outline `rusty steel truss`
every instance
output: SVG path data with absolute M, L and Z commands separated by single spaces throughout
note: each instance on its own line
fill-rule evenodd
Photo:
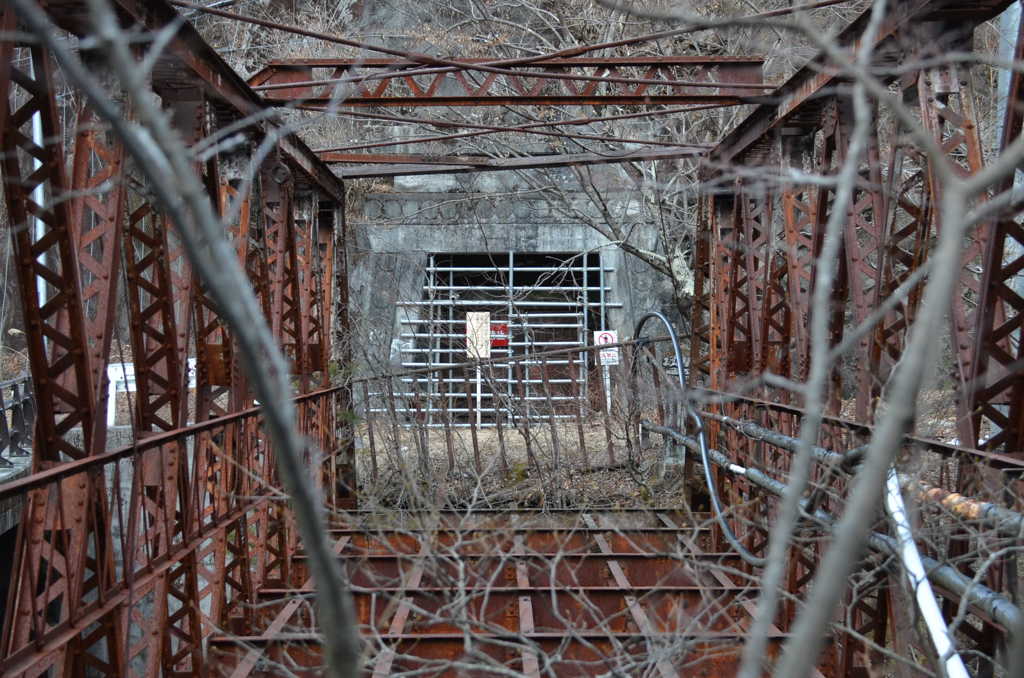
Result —
M 55 98 L 65 84 L 49 53 L 36 45 L 9 40 L 2 44 L 4 186 L 37 408 L 32 475 L 3 487 L 6 494 L 24 499 L 0 653 L 5 675 L 207 674 L 205 640 L 217 630 L 246 624 L 260 588 L 286 574 L 297 540 L 284 504 L 274 499 L 274 455 L 239 366 L 233 336 L 188 263 L 179 238 L 115 137 L 86 105 L 63 125 Z M 236 159 L 216 154 L 195 166 L 220 214 L 237 213 L 227 229 L 300 385 L 299 411 L 307 434 L 327 454 L 318 477 L 332 503 L 351 503 L 351 492 L 337 481 L 348 453 L 334 417 L 347 400 L 337 389 L 327 390 L 330 329 L 331 275 L 345 272 L 344 258 L 334 255 L 334 226 L 343 197 L 340 181 L 294 136 L 286 136 L 278 144 L 252 187 L 243 193 Z M 155 68 L 153 85 L 183 139 L 190 145 L 260 109 L 259 100 L 188 26 L 180 30 Z M 131 400 L 133 446 L 107 451 L 107 363 L 133 364 L 136 389 Z M 122 15 L 153 28 L 176 14 L 160 3 L 119 3 Z M 75 33 L 83 7 L 51 5 L 52 19 Z M 5 5 L 3 17 L 7 37 L 18 27 L 17 15 Z M 196 357 L 195 396 L 190 398 L 187 363 Z M 258 125 L 245 131 L 257 138 L 272 130 Z M 117 325 L 122 303 L 127 326 Z
M 739 509 L 727 519 L 749 553 L 765 556 L 775 497 L 772 481 L 732 474 L 729 465 L 770 470 L 783 483 L 803 412 L 789 391 L 765 386 L 752 396 L 733 397 L 737 383 L 769 372 L 798 383 L 809 376 L 811 319 L 826 313 L 834 347 L 897 289 L 918 281 L 855 345 L 851 368 L 833 371 L 820 446 L 836 456 L 863 445 L 920 303 L 923 268 L 939 232 L 941 188 L 927 157 L 901 125 L 877 114 L 842 231 L 837 281 L 828 308 L 813 308 L 813 279 L 836 188 L 800 177 L 834 176 L 845 161 L 854 118 L 842 70 L 822 56 L 765 97 L 760 58 L 747 57 L 560 57 L 504 62 L 483 58 L 450 63 L 397 59 L 314 59 L 275 61 L 245 83 L 186 21 L 152 64 L 152 87 L 186 144 L 199 146 L 223 130 L 244 137 L 242 150 L 196 155 L 195 168 L 253 287 L 268 324 L 291 364 L 300 427 L 321 456 L 307 460 L 329 508 L 356 507 L 346 224 L 342 178 L 528 169 L 703 156 L 703 187 L 695 250 L 689 385 L 723 402 L 704 408 L 723 499 Z M 23 502 L 0 648 L 4 675 L 250 675 L 268 658 L 311 669 L 322 662 L 315 619 L 303 601 L 314 586 L 277 475 L 273 448 L 239 360 L 237 339 L 186 257 L 181 239 L 119 142 L 4 2 L 0 48 L 0 144 L 5 200 L 32 379 L 34 430 L 31 474 L 0 486 L 0 499 Z M 669 512 L 643 514 L 655 523 L 574 513 L 557 526 L 482 514 L 469 526 L 444 513 L 432 528 L 388 525 L 354 511 L 329 533 L 352 582 L 359 621 L 376 642 L 372 675 L 457 656 L 464 642 L 451 625 L 418 623 L 410 614 L 436 615 L 452 592 L 452 572 L 426 564 L 434 550 L 470 563 L 464 584 L 492 660 L 528 675 L 541 675 L 541 655 L 559 651 L 566 671 L 590 676 L 635 653 L 661 676 L 694 670 L 732 672 L 755 607 L 747 583 L 758 571 L 731 552 L 719 524 L 697 530 Z M 324 108 L 346 87 L 344 106 L 759 105 L 714 149 L 695 146 L 506 159 L 313 151 L 264 115 L 269 106 Z M 973 229 L 962 247 L 958 292 L 950 303 L 948 344 L 955 356 L 959 447 L 908 437 L 905 448 L 934 455 L 942 486 L 921 491 L 921 498 L 976 518 L 990 507 L 1021 512 L 1024 301 L 1013 284 L 1021 268 L 1024 234 L 1018 214 L 1006 209 Z M 970 51 L 973 30 L 1009 5 L 1009 0 L 895 2 L 875 36 L 879 62 L 900 66 L 886 85 L 900 94 L 916 123 L 966 176 L 985 168 L 971 74 L 965 65 L 928 62 L 944 50 Z M 818 665 L 824 675 L 869 675 L 882 647 L 909 650 L 907 609 L 894 570 L 879 566 L 848 599 L 846 626 Z M 1008 558 L 979 577 L 985 594 L 957 589 L 971 566 L 943 574 L 941 596 L 951 616 L 962 601 L 971 621 L 963 631 L 979 654 L 995 655 L 1007 637 L 1006 600 L 1016 599 L 1016 561 Z M 651 372 L 657 422 L 641 420 L 635 364 L 651 344 L 626 342 L 629 358 L 617 374 L 628 449 L 652 432 L 692 446 L 672 412 L 672 392 L 664 371 Z M 789 633 L 824 546 L 817 540 L 790 549 L 784 605 L 769 632 L 772 656 Z M 108 363 L 134 366 L 130 445 L 108 445 Z M 179 17 L 164 1 L 114 0 L 123 23 L 155 32 Z M 850 469 L 816 466 L 814 508 L 839 515 Z M 80 38 L 90 26 L 83 2 L 45 2 L 51 22 Z M 1024 131 L 1024 83 L 1014 70 L 1001 145 L 1004 149 Z M 560 443 L 553 408 L 547 421 L 556 455 L 584 446 L 585 393 L 567 414 L 579 439 Z M 364 397 L 394 415 L 397 401 L 390 375 L 360 382 Z M 701 629 L 668 655 L 649 650 L 679 638 L 682 612 Z M 736 579 L 679 565 L 708 558 L 744 576 Z M 366 417 L 374 481 L 383 424 Z M 869 19 L 864 14 L 838 37 L 841 48 L 857 44 Z M 962 555 L 977 538 L 957 532 L 939 557 Z M 617 464 L 609 413 L 603 416 L 609 466 Z M 250 169 L 250 151 L 266 140 L 271 151 Z M 470 422 L 476 472 L 483 469 L 477 430 Z M 443 413 L 451 472 L 453 418 Z M 563 350 L 573 360 L 594 362 L 585 348 Z M 852 412 L 841 411 L 844 389 L 855 394 Z M 521 418 L 529 454 L 531 416 Z M 540 370 L 551 408 L 547 362 Z M 871 547 L 884 560 L 884 534 Z M 57 105 L 63 90 L 77 106 Z M 374 608 L 378 594 L 393 605 Z M 391 440 L 401 438 L 393 415 Z
M 268 102 L 276 105 L 291 104 L 314 108 L 329 106 L 343 88 L 355 88 L 344 96 L 342 105 L 403 107 L 618 104 L 622 105 L 687 104 L 738 105 L 767 90 L 761 82 L 761 60 L 741 57 L 713 57 L 663 56 L 620 58 L 552 58 L 539 63 L 509 67 L 493 67 L 494 58 L 464 59 L 462 68 L 443 67 L 425 68 L 421 63 L 397 59 L 294 59 L 272 62 L 247 81 Z
M 776 91 L 777 102 L 762 105 L 708 154 L 704 162 L 705 188 L 696 244 L 691 383 L 724 392 L 765 371 L 800 383 L 808 378 L 811 352 L 810 321 L 818 314 L 826 314 L 831 346 L 839 345 L 898 288 L 909 286 L 901 303 L 890 305 L 874 327 L 856 341 L 849 369 L 836 364 L 828 388 L 825 425 L 820 444 L 855 446 L 868 440 L 875 411 L 902 352 L 919 307 L 926 277 L 920 273 L 943 226 L 939 217 L 941 185 L 929 160 L 901 123 L 875 117 L 842 228 L 836 279 L 827 308 L 812 304 L 815 270 L 836 190 L 826 182 L 802 182 L 796 176 L 834 177 L 845 160 L 854 119 L 851 100 L 841 92 L 847 81 L 821 57 L 797 73 Z M 959 442 L 976 455 L 965 459 L 957 449 L 943 450 L 942 477 L 946 487 L 1020 509 L 1022 448 L 1020 348 L 1011 336 L 1021 331 L 1023 302 L 1012 282 L 1020 267 L 1020 218 L 1011 210 L 970 229 L 962 245 L 958 288 L 949 306 L 948 344 L 954 356 Z M 970 49 L 973 29 L 1008 3 L 906 3 L 895 6 L 881 26 L 874 47 L 879 59 L 895 66 L 891 82 L 919 129 L 929 136 L 964 177 L 985 167 L 970 67 L 955 64 L 912 68 L 944 50 Z M 866 642 L 906 649 L 904 604 L 896 585 L 882 581 L 852 607 L 852 624 Z M 801 415 L 788 390 L 762 387 L 759 401 L 741 400 L 716 408 L 717 414 L 757 422 L 769 430 L 797 435 Z M 758 463 L 787 470 L 789 455 L 767 452 L 736 428 L 710 424 L 712 430 L 729 442 L 722 447 L 741 464 Z M 787 583 L 790 594 L 802 598 L 820 554 L 815 547 L 792 552 Z M 1020 74 L 1013 72 L 1001 148 L 1022 134 Z M 842 644 L 838 675 L 862 675 L 876 658 L 865 644 Z M 1004 639 L 1004 628 L 989 617 L 970 632 L 976 649 L 991 653 Z M 980 578 L 994 591 L 1011 591 L 1017 576 L 1000 564 Z M 833 487 L 839 497 L 845 490 L 845 479 L 819 467 L 811 479 Z M 980 546 L 962 534 L 951 540 L 946 556 L 955 557 Z M 854 44 L 863 34 L 866 14 L 840 35 L 840 44 Z M 759 489 L 741 481 L 735 489 L 737 502 L 764 496 Z M 753 529 L 748 542 L 755 553 L 764 554 L 766 534 Z M 980 479 L 996 470 L 1002 490 L 984 491 Z M 840 411 L 844 395 L 853 393 L 853 411 Z

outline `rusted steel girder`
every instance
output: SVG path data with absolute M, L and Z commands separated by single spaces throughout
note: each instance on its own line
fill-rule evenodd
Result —
M 154 90 L 169 102 L 184 92 L 186 98 L 193 97 L 197 87 L 215 107 L 221 124 L 259 113 L 265 108 L 261 99 L 203 38 L 190 22 L 181 22 L 179 13 L 164 0 L 114 0 L 113 4 L 125 20 L 126 26 L 135 25 L 149 31 L 156 31 L 174 23 L 179 28 L 166 44 L 153 71 L 152 81 Z M 295 134 L 288 134 L 277 139 L 276 144 L 283 159 L 306 180 L 337 201 L 344 195 L 341 182 Z M 85 3 L 76 0 L 47 3 L 53 23 L 81 37 L 91 29 Z M 263 137 L 265 126 L 275 126 L 273 121 L 254 122 L 246 131 Z
M 0 657 L 0 670 L 6 675 L 36 675 L 48 667 L 54 667 L 54 675 L 78 675 L 71 666 L 54 666 L 53 658 L 55 651 L 63 655 L 67 641 L 83 635 L 95 635 L 96 624 L 114 613 L 134 611 L 133 618 L 114 630 L 140 661 L 130 666 L 123 655 L 114 655 L 120 666 L 102 666 L 80 655 L 74 658 L 81 667 L 83 660 L 100 675 L 153 675 L 148 667 L 160 667 L 162 650 L 188 647 L 172 628 L 157 624 L 151 619 L 163 604 L 159 598 L 149 598 L 157 609 L 137 610 L 141 593 L 157 590 L 177 569 L 233 525 L 254 526 L 270 504 L 281 504 L 270 497 L 268 483 L 274 463 L 258 408 L 252 408 L 166 433 L 158 433 L 121 448 L 53 467 L 49 472 L 35 474 L 0 486 L 0 499 L 6 500 L 35 492 L 48 496 L 62 496 L 62 489 L 85 478 L 84 492 L 110 497 L 110 505 L 124 507 L 104 528 L 132 546 L 125 533 L 129 525 L 147 526 L 131 549 L 122 549 L 114 554 L 119 574 L 103 591 L 103 597 L 85 599 L 60 627 L 39 630 L 32 643 L 12 647 Z M 168 448 L 195 446 L 200 435 L 241 438 L 252 441 L 260 451 L 247 468 L 256 478 L 250 494 L 237 497 L 237 502 L 229 512 L 198 511 L 198 525 L 180 540 L 167 540 L 166 528 L 145 518 L 152 510 L 135 499 L 150 500 L 155 497 L 138 491 L 151 473 L 147 458 L 162 456 Z M 339 389 L 327 389 L 296 398 L 300 418 L 311 404 L 326 410 Z M 207 477 L 197 465 L 187 471 L 188 487 L 202 487 Z M 176 608 L 199 606 L 198 591 L 189 597 L 165 599 Z M 178 652 L 162 661 L 180 660 Z M 248 439 L 235 431 L 248 430 Z M 203 581 L 208 588 L 217 581 Z M 220 458 L 220 463 L 229 464 L 231 460 Z M 156 638 L 145 637 L 155 631 Z
M 267 571 L 262 553 L 279 544 L 286 572 L 297 545 L 286 506 L 265 499 L 275 480 L 273 455 L 232 349 L 232 336 L 187 264 L 178 234 L 152 204 L 142 176 L 127 180 L 123 150 L 87 107 L 78 112 L 71 180 L 66 177 L 61 141 L 72 135 L 60 127 L 54 95 L 61 81 L 42 49 L 0 44 L 5 195 L 11 222 L 26 331 L 40 412 L 32 476 L 0 490 L 25 499 L 0 657 L 4 675 L 61 675 L 200 674 L 206 671 L 203 639 L 216 629 L 242 630 L 252 623 L 256 591 Z M 289 230 L 280 235 L 282 278 L 270 280 L 262 246 L 250 246 L 248 197 L 244 197 L 238 219 L 226 226 L 268 311 L 271 300 L 292 301 L 278 312 L 276 325 L 292 326 L 297 339 L 327 349 L 323 295 L 316 287 L 321 253 L 310 231 L 303 246 Z M 170 87 L 166 68 L 158 68 L 153 82 L 185 140 L 194 143 L 224 124 L 225 103 L 233 102 L 231 81 L 219 78 L 219 64 L 203 63 L 203 50 L 188 50 L 177 41 L 169 59 L 184 58 L 191 87 Z M 111 354 L 122 260 L 136 391 L 132 394 L 135 447 L 116 454 L 105 453 L 106 370 Z M 316 202 L 323 187 L 340 197 L 340 182 L 301 143 L 284 138 L 277 149 L 291 196 L 296 182 Z M 299 418 L 314 446 L 334 451 L 334 391 L 300 401 Z M 238 189 L 223 177 L 220 155 L 196 166 L 221 214 Z M 296 361 L 301 383 L 320 385 L 328 374 L 323 360 Z M 190 407 L 188 363 L 197 360 L 196 427 L 183 433 Z M 17 36 L 14 14 L 4 10 L 5 35 Z M 74 8 L 61 3 L 58 19 L 74 25 Z M 215 89 L 217 106 L 209 106 L 202 82 Z M 294 215 L 285 210 L 277 221 L 289 225 Z M 41 119 L 42 135 L 33 132 L 33 117 Z M 148 3 L 144 10 L 159 13 L 161 3 Z M 249 92 L 251 111 L 261 108 Z M 183 28 L 186 43 L 198 38 Z M 114 361 L 125 359 L 123 342 Z
M 189 338 L 192 333 L 193 306 L 198 291 L 180 243 L 168 220 L 154 208 L 146 192 L 135 196 L 133 208 L 126 222 L 125 246 L 126 286 L 137 392 L 134 420 L 137 437 L 178 430 L 186 424 L 189 405 Z M 141 472 L 128 502 L 129 533 L 137 547 L 136 559 L 140 565 L 166 553 L 172 543 L 185 541 L 200 528 L 199 512 L 207 499 L 204 491 L 191 485 L 192 477 L 206 477 L 210 468 L 204 439 L 195 443 L 192 455 L 183 442 L 168 445 L 141 459 Z M 203 666 L 200 590 L 211 594 L 217 587 L 201 585 L 203 552 L 192 551 L 176 562 L 143 593 L 153 599 L 154 611 L 141 602 L 132 606 L 132 624 L 143 631 L 146 642 L 134 644 L 128 659 L 133 662 L 143 662 L 149 671 L 200 672 Z M 207 131 L 205 101 L 176 102 L 169 113 L 187 141 L 193 142 Z M 171 601 L 196 601 L 199 605 L 171 605 Z M 145 186 L 141 176 L 137 185 Z M 159 534 L 151 526 L 159 526 Z
M 791 134 L 807 133 L 817 128 L 820 115 L 815 101 L 833 93 L 832 89 L 842 80 L 843 73 L 824 56 L 819 56 L 791 76 L 788 80 L 773 92 L 772 101 L 760 105 L 717 145 L 708 163 L 711 173 L 718 173 L 729 168 L 732 164 L 748 161 L 747 154 L 756 153 L 758 148 L 772 133 Z M 916 29 L 937 21 L 947 22 L 961 35 L 972 32 L 975 27 L 997 15 L 1011 4 L 1013 0 L 989 0 L 950 2 L 943 0 L 907 0 L 892 7 L 879 27 L 873 47 L 876 54 L 891 55 L 930 39 Z M 864 12 L 835 37 L 835 44 L 848 48 L 857 48 L 869 20 L 869 12 Z
M 47 52 L 38 47 L 21 48 L 27 58 L 14 65 L 15 44 L 5 41 L 0 49 L 3 120 L 2 137 L 4 189 L 37 408 L 32 470 L 38 472 L 95 455 L 104 435 L 94 432 L 104 419 L 98 412 L 93 370 L 96 355 L 90 348 L 79 275 L 79 243 L 71 219 L 83 211 L 60 199 L 74 187 L 66 179 L 59 112 L 56 105 L 54 71 Z M 29 493 L 19 528 L 3 638 L 4 656 L 30 646 L 40 637 L 61 629 L 98 598 L 102 600 L 114 579 L 109 509 L 105 495 L 90 491 L 94 479 L 80 474 L 59 485 Z M 121 610 L 113 610 L 96 619 L 96 627 L 67 637 L 64 643 L 40 653 L 40 666 L 61 673 L 77 665 L 106 673 L 121 673 L 124 657 L 120 640 Z M 8 32 L 17 28 L 13 10 L 6 6 L 2 23 Z M 97 325 L 107 327 L 107 317 L 96 316 Z M 81 432 L 77 440 L 68 435 L 76 427 Z M 32 128 L 37 117 L 40 135 Z
M 963 397 L 962 410 L 967 419 L 963 428 L 971 436 L 965 441 L 1014 456 L 1024 456 L 1024 373 L 1020 368 L 1024 347 L 1019 340 L 1007 340 L 1024 329 L 1024 292 L 1019 281 L 1021 258 L 1024 247 L 1024 233 L 1021 229 L 1021 214 L 1017 212 L 1003 215 L 996 220 L 986 246 L 980 284 L 972 370 Z M 1004 149 L 1024 132 L 1024 84 L 1020 71 L 1014 70 L 1011 74 L 1000 148 Z M 1024 23 L 1013 54 L 1016 61 L 1024 61 Z M 995 188 L 997 193 L 1013 187 L 1014 180 L 1009 177 Z M 990 433 L 983 433 L 983 428 L 990 428 Z
M 766 90 L 761 81 L 762 59 L 737 57 L 662 57 L 600 58 L 581 57 L 550 59 L 536 64 L 497 69 L 501 73 L 460 70 L 425 75 L 403 74 L 402 70 L 422 71 L 422 64 L 398 59 L 304 59 L 273 62 L 249 79 L 249 84 L 269 103 L 299 102 L 312 106 L 328 106 L 339 91 L 343 93 L 338 103 L 344 106 L 454 106 L 631 104 L 742 103 Z M 494 59 L 480 58 L 464 62 L 484 64 Z M 350 95 L 346 90 L 349 85 L 356 88 Z
M 679 148 L 675 149 L 651 149 L 589 153 L 503 158 L 481 157 L 477 158 L 453 157 L 366 155 L 366 162 L 375 163 L 371 165 L 344 166 L 336 170 L 339 177 L 346 179 L 442 174 L 461 174 L 465 173 L 538 169 L 686 158 L 699 158 L 706 152 L 702 149 Z M 363 162 L 362 154 L 351 154 L 324 152 L 319 155 L 327 163 Z
M 708 192 L 704 199 L 709 227 L 704 231 L 710 271 L 696 291 L 705 297 L 694 306 L 694 326 L 700 325 L 708 308 L 711 317 L 706 358 L 695 355 L 694 365 L 708 367 L 707 382 L 724 391 L 767 370 L 801 382 L 808 376 L 810 351 L 809 318 L 828 313 L 830 347 L 838 344 L 850 329 L 866 321 L 891 293 L 917 275 L 943 225 L 933 206 L 941 200 L 941 186 L 924 153 L 909 143 L 903 129 L 883 130 L 872 120 L 866 154 L 858 160 L 858 180 L 841 226 L 842 245 L 828 308 L 811 308 L 817 259 L 828 218 L 832 216 L 835 188 L 826 184 L 802 186 L 788 179 L 789 168 L 831 178 L 845 161 L 853 119 L 847 98 L 828 89 L 838 82 L 840 71 L 823 60 L 797 73 L 780 91 L 780 101 L 763 105 L 709 154 L 703 174 Z M 970 230 L 961 256 L 960 286 L 951 304 L 950 344 L 957 359 L 957 380 L 964 392 L 960 407 L 961 440 L 974 447 L 982 420 L 1012 427 L 993 444 L 1019 439 L 1020 416 L 1009 416 L 1022 370 L 1008 337 L 1020 327 L 1011 280 L 1017 273 L 1016 245 L 1018 226 L 1014 220 L 1003 229 L 986 223 Z M 978 172 L 983 166 L 970 77 L 951 65 L 903 75 L 900 84 L 904 101 L 953 166 L 965 176 Z M 892 306 L 850 352 L 854 359 L 844 373 L 833 367 L 826 413 L 839 415 L 844 377 L 855 390 L 855 419 L 868 425 L 883 389 L 901 355 L 924 288 L 919 280 L 903 302 Z M 970 30 L 1007 3 L 903 3 L 883 22 L 876 47 L 884 52 L 920 56 L 952 33 L 951 47 L 970 45 Z M 836 666 L 843 675 L 864 669 L 870 653 L 860 638 L 906 646 L 909 640 L 901 633 L 899 596 L 883 577 L 852 593 L 850 622 L 856 633 L 837 645 Z M 775 200 L 762 192 L 781 193 L 787 265 L 772 273 L 764 212 Z M 721 445 L 742 464 L 785 470 L 787 461 L 728 430 Z M 795 413 L 732 401 L 719 411 L 755 419 L 776 432 L 797 425 Z M 806 549 L 792 553 L 787 584 L 798 600 L 812 575 L 817 554 Z M 820 443 L 835 448 L 841 440 L 860 444 L 869 431 L 824 426 Z M 785 324 L 773 318 L 772 286 L 788 287 L 787 303 L 795 321 L 786 336 Z M 816 471 L 812 479 L 826 496 L 843 497 L 844 480 Z M 770 330 L 792 355 L 792 365 L 771 364 Z M 958 491 L 970 491 L 976 475 L 967 461 L 959 462 Z M 999 632 L 987 623 L 975 638 L 979 650 L 987 653 Z M 866 22 L 866 14 L 841 35 L 841 42 L 855 46 Z M 1004 590 L 1005 578 L 989 575 L 985 583 L 995 591 Z M 731 172 L 744 164 L 766 179 L 754 185 L 750 171 Z M 1009 138 L 1020 134 L 1020 117 L 1009 122 Z M 755 498 L 739 482 L 739 499 Z M 961 540 L 951 555 L 962 554 L 968 543 Z M 756 543 L 755 528 L 747 530 L 747 544 Z M 907 30 L 908 22 L 926 19 L 918 28 Z M 1012 565 L 992 569 L 1004 574 L 1014 569 Z M 764 399 L 779 399 L 782 394 L 766 392 Z M 996 366 L 986 374 L 983 364 Z

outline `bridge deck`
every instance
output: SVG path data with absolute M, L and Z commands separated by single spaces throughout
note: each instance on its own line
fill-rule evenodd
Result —
M 525 511 L 352 513 L 332 530 L 335 548 L 349 578 L 368 658 L 365 675 L 383 676 L 407 671 L 439 676 L 471 675 L 602 675 L 617 671 L 630 675 L 734 675 L 758 589 L 735 554 L 711 552 L 711 532 L 703 515 L 687 517 L 674 511 L 625 510 L 609 512 Z M 313 590 L 300 552 L 286 581 L 266 584 L 260 592 L 261 633 L 243 636 L 215 634 L 209 643 L 224 675 L 273 675 L 282 663 L 302 675 L 314 675 L 323 667 L 320 642 L 310 604 Z M 773 653 L 785 636 L 774 628 L 769 642 Z

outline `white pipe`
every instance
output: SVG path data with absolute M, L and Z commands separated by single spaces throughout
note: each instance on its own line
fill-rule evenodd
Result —
M 922 617 L 927 627 L 937 653 L 941 660 L 944 656 L 943 667 L 944 675 L 950 678 L 970 678 L 967 670 L 955 648 L 953 641 L 927 577 L 926 572 L 914 540 L 902 496 L 899 478 L 894 468 L 889 469 L 886 486 L 886 508 L 894 524 L 899 553 L 917 602 Z

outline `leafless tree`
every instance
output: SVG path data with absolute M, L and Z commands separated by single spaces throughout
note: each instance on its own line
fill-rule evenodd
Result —
M 116 133 L 179 233 L 194 266 L 238 339 L 240 353 L 272 433 L 281 480 L 301 535 L 312 584 L 295 595 L 316 597 L 315 611 L 299 615 L 294 631 L 308 630 L 313 619 L 323 634 L 327 674 L 421 675 L 450 670 L 467 674 L 520 675 L 502 658 L 513 654 L 533 676 L 573 669 L 622 675 L 656 675 L 713 657 L 716 649 L 695 651 L 697 630 L 734 627 L 733 614 L 748 617 L 740 675 L 762 675 L 780 610 L 792 610 L 793 625 L 772 671 L 778 676 L 810 676 L 831 628 L 861 642 L 886 663 L 878 673 L 948 675 L 983 662 L 937 643 L 969 635 L 970 607 L 997 600 L 998 624 L 1021 620 L 1019 608 L 983 584 L 990 569 L 1003 568 L 1014 579 L 1021 534 L 1020 496 L 978 517 L 976 497 L 935 501 L 934 475 L 948 466 L 943 440 L 927 445 L 911 439 L 936 379 L 935 366 L 951 360 L 941 332 L 963 276 L 963 246 L 974 228 L 1018 213 L 1022 202 L 1012 177 L 1024 159 L 1024 137 L 1013 138 L 982 168 L 966 173 L 891 86 L 893 70 L 880 67 L 873 47 L 893 6 L 884 0 L 744 19 L 786 3 L 721 3 L 697 12 L 654 1 L 639 8 L 616 3 L 458 2 L 395 5 L 425 29 L 387 37 L 365 16 L 360 38 L 462 56 L 532 56 L 664 29 L 672 36 L 622 49 L 625 56 L 688 50 L 728 54 L 753 43 L 769 53 L 766 70 L 774 83 L 790 75 L 813 49 L 842 74 L 850 117 L 841 162 L 826 173 L 779 167 L 717 167 L 719 185 L 708 184 L 697 160 L 631 162 L 615 176 L 575 167 L 569 188 L 541 172 L 522 173 L 523 188 L 508 197 L 536 194 L 667 278 L 679 315 L 692 313 L 702 195 L 738 178 L 771 194 L 794 182 L 822 187 L 832 195 L 808 288 L 812 309 L 829 309 L 842 277 L 841 252 L 853 204 L 869 183 L 876 124 L 882 119 L 911 141 L 929 168 L 939 231 L 925 262 L 861 319 L 836 343 L 831 313 L 809 315 L 809 366 L 800 382 L 768 370 L 726 384 L 727 395 L 677 386 L 685 367 L 662 343 L 627 343 L 609 403 L 596 369 L 588 391 L 575 391 L 575 360 L 588 360 L 582 347 L 519 361 L 538 365 L 534 401 L 513 398 L 499 388 L 493 360 L 390 374 L 381 364 L 354 378 L 351 364 L 339 368 L 360 402 L 351 419 L 362 446 L 356 458 L 364 507 L 388 515 L 375 525 L 359 524 L 364 569 L 341 571 L 328 525 L 358 520 L 341 512 L 328 516 L 304 465 L 308 445 L 296 427 L 289 368 L 194 167 L 196 157 L 156 103 L 146 73 L 179 25 L 142 37 L 123 27 L 106 0 L 89 0 L 90 35 L 74 48 L 32 0 L 10 0 L 33 37 L 53 53 L 65 78 Z M 903 609 L 908 626 L 884 646 L 860 632 L 855 610 L 894 569 L 912 581 L 900 594 L 912 600 L 925 585 L 904 555 L 911 542 L 943 555 L 952 529 L 975 542 L 980 553 L 925 561 L 932 574 L 962 587 L 953 621 L 940 632 Z M 671 506 L 679 512 L 657 518 L 680 530 L 644 595 L 611 614 L 571 588 L 583 580 L 587 557 L 615 557 L 609 538 L 644 553 L 638 526 L 602 524 L 601 511 Z M 912 293 L 920 299 L 900 357 L 873 407 L 873 427 L 840 436 L 830 398 L 838 365 Z M 545 149 L 610 152 L 609 136 L 713 144 L 752 106 L 730 112 L 664 120 L 588 122 L 582 129 L 593 138 L 544 142 Z M 197 24 L 239 69 L 253 70 L 271 47 L 277 56 L 309 54 L 329 43 L 337 53 L 365 58 L 358 50 L 314 38 L 294 39 L 196 15 Z M 285 111 L 285 125 L 250 156 L 255 167 L 279 135 L 295 131 L 325 142 L 339 135 L 389 134 L 390 124 L 342 116 L 343 87 L 324 113 Z M 552 601 L 546 611 L 565 631 L 554 650 L 536 640 L 522 618 L 515 632 L 498 623 L 488 600 L 532 585 Z M 800 403 L 793 436 L 770 437 L 751 405 L 747 421 L 725 415 L 721 405 L 766 395 L 768 386 Z M 412 615 L 420 627 L 453 629 L 465 646 L 457 661 L 427 659 L 392 642 Z M 491 513 L 525 508 L 573 509 L 572 522 L 552 528 L 558 538 L 528 544 L 522 534 L 541 525 L 489 524 Z M 426 149 L 506 158 L 528 155 L 512 132 L 431 144 Z M 318 20 L 311 30 L 334 32 L 353 7 L 312 1 L 292 10 L 269 6 L 268 17 Z M 579 118 L 581 106 L 556 110 L 498 110 L 489 120 L 453 112 L 451 124 L 524 123 Z M 470 393 L 447 395 L 446 378 L 471 368 L 488 387 L 495 416 L 482 427 Z M 674 587 L 682 570 L 693 576 L 700 615 L 658 608 L 658 587 Z M 743 559 L 693 564 L 700 534 L 721 531 Z M 821 554 L 812 582 L 802 600 L 784 584 L 790 560 L 806 553 Z M 1006 656 L 983 659 L 1010 677 L 1024 670 L 1024 626 L 1010 629 Z M 833 38 L 840 21 L 864 6 L 869 12 L 856 50 L 841 49 Z M 100 56 L 131 107 L 131 117 L 80 57 L 81 48 Z M 946 57 L 969 68 L 1017 67 L 981 50 Z M 762 459 L 730 457 L 726 444 L 760 444 Z M 375 605 L 361 642 L 354 598 Z M 944 64 L 939 54 L 899 65 L 907 71 Z M 609 567 L 619 587 L 642 574 Z M 915 667 L 919 647 L 934 655 L 930 670 Z M 226 134 L 207 143 L 223 149 L 239 140 Z M 641 628 L 642 644 L 626 637 L 627 623 Z M 438 125 L 414 119 L 403 126 L 433 131 Z M 572 541 L 576 532 L 600 536 L 582 546 Z M 612 199 L 609 184 L 618 179 L 628 188 Z M 899 488 L 911 503 L 914 522 L 906 517 Z M 768 536 L 757 556 L 749 551 L 759 536 Z M 509 571 L 517 588 L 495 581 Z M 520 537 L 510 549 L 502 529 Z M 294 668 L 284 660 L 273 669 L 285 674 Z M 378 557 L 398 569 L 372 568 Z M 974 580 L 956 571 L 969 562 Z M 885 521 L 877 508 L 892 500 Z M 467 411 L 449 411 L 458 397 Z M 391 618 L 387 634 L 375 622 Z M 916 455 L 917 469 L 899 455 Z

